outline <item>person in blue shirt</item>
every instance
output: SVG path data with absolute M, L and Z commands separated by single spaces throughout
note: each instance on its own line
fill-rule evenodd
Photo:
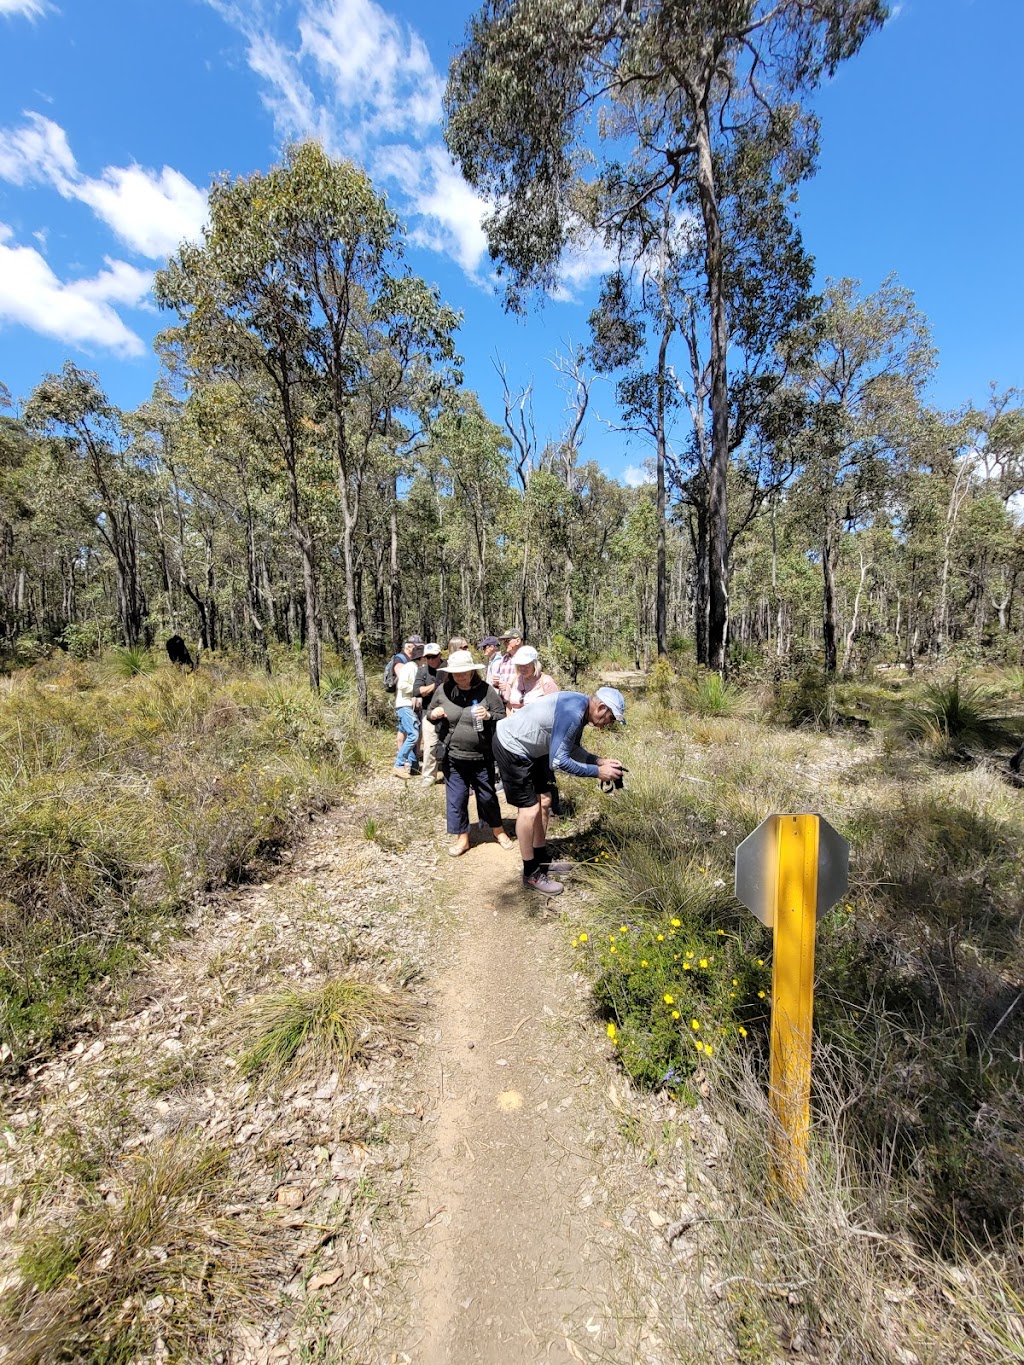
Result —
M 517 808 L 516 832 L 523 864 L 523 885 L 549 896 L 560 894 L 564 886 L 550 874 L 569 870 L 569 865 L 551 862 L 546 843 L 554 779 L 558 772 L 616 782 L 624 770 L 618 759 L 599 758 L 581 747 L 582 732 L 588 723 L 601 730 L 625 722 L 625 702 L 620 691 L 605 686 L 590 696 L 575 692 L 553 693 L 497 722 L 492 748 L 508 802 Z

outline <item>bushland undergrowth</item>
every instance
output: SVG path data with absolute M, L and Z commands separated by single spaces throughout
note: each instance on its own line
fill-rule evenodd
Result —
M 734 847 L 771 811 L 818 810 L 852 843 L 850 893 L 819 922 L 816 966 L 814 1099 L 818 1211 L 769 1209 L 764 1201 L 772 1136 L 764 1127 L 750 1139 L 761 1159 L 736 1177 L 751 1278 L 743 1296 L 785 1339 L 783 1316 L 757 1282 L 809 1283 L 794 1299 L 817 1325 L 851 1291 L 854 1266 L 866 1271 L 863 1237 L 898 1250 L 902 1281 L 925 1277 L 944 1311 L 926 1313 L 927 1331 L 882 1332 L 866 1300 L 849 1359 L 893 1359 L 903 1350 L 958 1330 L 948 1306 L 977 1303 L 975 1343 L 964 1359 L 1007 1359 L 991 1343 L 1024 1341 L 1021 1220 L 1024 1209 L 1024 883 L 1019 872 L 1024 836 L 1024 794 L 1005 783 L 998 769 L 1004 755 L 981 746 L 1006 741 L 1007 725 L 988 725 L 1000 695 L 999 685 L 907 683 L 895 705 L 891 690 L 862 683 L 819 706 L 807 685 L 785 693 L 801 714 L 779 714 L 779 693 L 752 687 L 730 717 L 714 712 L 691 684 L 672 688 L 665 682 L 631 709 L 628 729 L 601 744 L 631 767 L 624 792 L 605 799 L 588 784 L 571 784 L 566 796 L 576 820 L 575 853 L 590 860 L 588 916 L 574 921 L 576 951 L 593 982 L 596 1005 L 623 1066 L 637 1083 L 704 1102 L 730 1132 L 737 1124 L 737 1067 L 761 1096 L 766 1092 L 772 937 L 733 897 Z M 815 1220 L 827 1206 L 830 1223 L 848 1227 L 836 1246 L 859 1246 L 844 1287 L 842 1250 L 822 1259 L 814 1249 L 822 1230 Z M 871 725 L 842 736 L 819 732 L 846 710 L 869 716 Z M 802 1253 L 797 1266 L 778 1254 L 779 1226 L 787 1222 Z M 930 715 L 925 727 L 907 724 L 907 716 Z M 1012 679 L 1000 691 L 1012 701 Z
M 273 680 L 207 661 L 201 671 L 188 676 L 165 665 L 124 677 L 115 660 L 90 664 L 69 660 L 16 674 L 0 690 L 0 1043 L 5 1061 L 15 1065 L 51 1046 L 65 1034 L 100 981 L 118 977 L 141 949 L 158 941 L 175 915 L 203 888 L 247 877 L 255 861 L 285 842 L 307 810 L 325 805 L 361 757 L 353 711 L 344 694 L 325 707 L 298 679 Z

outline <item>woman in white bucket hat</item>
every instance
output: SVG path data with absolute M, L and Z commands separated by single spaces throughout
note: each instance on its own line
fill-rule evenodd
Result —
M 437 704 L 430 710 L 430 718 L 437 727 L 442 755 L 442 770 L 446 780 L 447 831 L 456 841 L 448 850 L 450 856 L 461 856 L 470 848 L 469 797 L 471 792 L 476 796 L 478 820 L 488 826 L 501 847 L 509 849 L 515 846 L 502 827 L 500 807 L 494 788 L 494 760 L 491 747 L 495 723 L 504 717 L 505 709 L 500 696 L 481 676 L 487 665 L 475 662 L 468 650 L 456 650 L 451 653 L 441 674 L 443 682 L 434 695 Z

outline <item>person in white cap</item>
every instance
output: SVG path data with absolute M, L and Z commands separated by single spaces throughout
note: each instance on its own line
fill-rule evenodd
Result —
M 547 848 L 547 830 L 555 775 L 560 771 L 613 783 L 621 779 L 624 767 L 619 760 L 598 757 L 581 748 L 580 741 L 587 723 L 601 729 L 625 722 L 625 701 L 620 691 L 604 686 L 589 697 L 577 692 L 560 692 L 545 697 L 498 722 L 495 730 L 494 755 L 508 802 L 517 807 L 516 833 L 523 862 L 523 884 L 550 897 L 561 893 L 564 887 L 551 874 L 571 871 L 571 864 L 552 861 Z
M 508 715 L 529 703 L 538 701 L 541 697 L 559 692 L 559 686 L 555 679 L 542 670 L 537 650 L 532 645 L 522 645 L 512 657 L 512 662 L 515 672 L 506 701 Z
M 439 771 L 436 757 L 437 735 L 433 722 L 429 718 L 436 689 L 439 683 L 439 673 L 442 663 L 441 647 L 437 642 L 429 642 L 423 646 L 423 655 L 416 676 L 414 688 L 414 708 L 421 717 L 421 729 L 420 733 L 422 784 L 427 787 L 444 780 Z

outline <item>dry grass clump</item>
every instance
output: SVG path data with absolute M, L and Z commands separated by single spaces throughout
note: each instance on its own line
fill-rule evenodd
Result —
M 264 995 L 251 1002 L 243 1016 L 242 1033 L 252 1039 L 240 1056 L 240 1069 L 246 1077 L 267 1083 L 292 1081 L 301 1076 L 318 1077 L 335 1072 L 342 1076 L 354 1061 L 384 1039 L 397 1036 L 413 1026 L 421 1013 L 418 1004 L 404 992 L 356 978 L 343 978 L 312 987 L 291 986 Z
M 948 1259 L 923 1255 L 902 1221 L 907 1211 L 900 1188 L 883 1165 L 864 1158 L 849 1130 L 849 1071 L 840 1053 L 824 1050 L 816 1058 L 816 1100 L 805 1197 L 795 1204 L 780 1191 L 771 1174 L 782 1142 L 766 1102 L 763 1080 L 747 1060 L 728 1052 L 705 1071 L 705 1110 L 723 1140 L 715 1146 L 716 1213 L 696 1230 L 705 1285 L 709 1279 L 725 1303 L 739 1360 L 767 1363 L 792 1350 L 827 1365 L 885 1365 L 953 1359 L 971 1365 L 1020 1360 L 1024 1337 L 1024 1248 L 1019 1239 L 996 1252 L 961 1242 Z M 696 1300 L 698 1276 L 687 1275 L 682 1289 Z M 690 1316 L 700 1332 L 700 1304 L 695 1301 Z M 693 1359 L 700 1358 L 700 1341 L 690 1343 Z
M 326 804 L 353 763 L 354 720 L 341 705 L 327 709 L 299 683 L 280 682 L 218 666 L 187 676 L 166 667 L 115 681 L 102 661 L 90 666 L 74 660 L 65 672 L 30 672 L 14 677 L 0 696 L 0 1037 L 18 1061 L 56 1042 L 93 982 L 118 970 L 166 918 L 208 885 L 244 877 L 254 860 L 287 840 L 304 811 Z
M 67 1223 L 44 1228 L 22 1247 L 19 1265 L 23 1280 L 0 1301 L 0 1339 L 9 1365 L 67 1361 L 126 1362 L 156 1356 L 182 1361 L 212 1359 L 217 1345 L 230 1338 L 232 1323 L 267 1305 L 275 1257 L 271 1230 L 223 1213 L 232 1191 L 227 1152 L 181 1134 L 158 1143 L 126 1159 L 102 1196 L 90 1190 Z

